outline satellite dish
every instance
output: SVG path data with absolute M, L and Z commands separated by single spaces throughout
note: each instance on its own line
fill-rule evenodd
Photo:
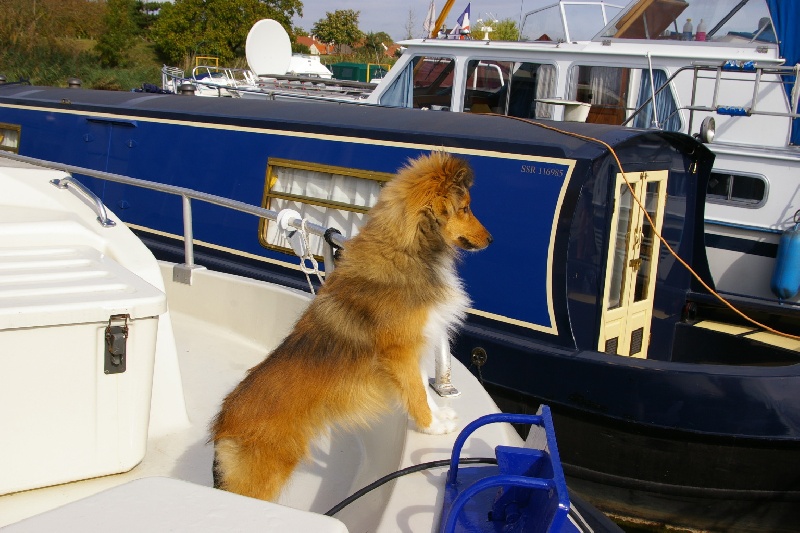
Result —
M 254 24 L 247 36 L 245 49 L 247 62 L 251 70 L 257 75 L 285 75 L 289 66 L 292 54 L 289 36 L 280 23 L 272 19 L 262 19 Z

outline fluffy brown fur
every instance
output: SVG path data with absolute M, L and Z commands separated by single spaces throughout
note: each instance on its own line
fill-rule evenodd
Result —
M 421 432 L 442 433 L 453 430 L 455 424 L 431 411 L 420 375 L 421 357 L 432 350 L 433 345 L 462 319 L 468 301 L 453 268 L 458 249 L 479 250 L 491 243 L 491 235 L 471 213 L 469 188 L 474 177 L 466 161 L 436 151 L 409 162 L 383 190 L 362 231 L 349 242 L 336 268 L 290 333 L 266 359 L 250 370 L 242 382 L 226 397 L 211 429 L 215 448 L 215 484 L 222 489 L 257 498 L 274 500 L 298 463 L 308 455 L 310 442 L 333 424 L 364 424 L 399 400 Z

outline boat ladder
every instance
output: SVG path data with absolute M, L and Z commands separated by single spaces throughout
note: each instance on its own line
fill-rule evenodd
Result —
M 689 116 L 688 131 L 692 131 L 694 112 L 713 112 L 720 115 L 733 116 L 742 116 L 763 115 L 794 118 L 800 118 L 798 111 L 798 101 L 800 94 L 796 81 L 798 73 L 798 67 L 775 66 L 759 66 L 756 62 L 750 61 L 745 62 L 730 60 L 718 65 L 692 65 L 694 80 L 693 78 L 691 105 L 684 107 L 690 112 Z M 732 105 L 723 105 L 719 103 L 719 95 L 724 73 L 739 73 L 753 76 L 753 90 L 751 99 L 748 106 Z M 790 97 L 790 105 L 789 112 L 766 111 L 758 109 L 759 96 L 762 83 L 774 83 L 774 81 L 764 81 L 764 74 L 769 75 L 779 75 L 782 79 L 782 85 L 788 85 L 791 90 L 786 90 Z M 712 103 L 707 106 L 697 104 L 697 90 L 698 80 L 702 79 L 701 72 L 714 72 L 715 76 Z M 746 78 L 738 78 L 734 81 L 750 81 Z

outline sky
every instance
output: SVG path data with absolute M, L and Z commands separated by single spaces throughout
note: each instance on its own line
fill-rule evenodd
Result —
M 413 18 L 412 37 L 423 37 L 423 25 L 431 0 L 394 0 L 390 1 L 370 0 L 303 0 L 303 18 L 295 17 L 294 24 L 309 32 L 318 20 L 325 18 L 327 12 L 350 9 L 360 12 L 359 19 L 359 29 L 365 32 L 386 32 L 396 41 L 406 38 L 410 12 Z M 448 28 L 453 28 L 456 20 L 470 2 L 471 22 L 474 26 L 476 20 L 480 18 L 486 20 L 495 19 L 502 20 L 508 18 L 518 21 L 520 16 L 520 9 L 524 13 L 555 2 L 557 0 L 456 0 L 451 9 L 445 23 Z M 446 4 L 445 0 L 435 0 L 436 16 Z

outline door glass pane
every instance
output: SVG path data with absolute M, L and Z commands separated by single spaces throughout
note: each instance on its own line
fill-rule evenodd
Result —
M 619 216 L 616 231 L 616 238 L 613 251 L 614 256 L 609 291 L 609 302 L 608 309 L 615 309 L 620 307 L 625 286 L 625 267 L 627 260 L 628 237 L 629 233 L 631 218 L 632 196 L 626 183 L 620 184 L 619 203 Z
M 506 104 L 509 76 L 514 63 L 508 61 L 480 60 L 473 60 L 468 63 L 468 76 L 464 99 L 464 111 L 476 113 L 504 113 Z
M 651 268 L 654 250 L 657 249 L 655 238 L 654 229 L 646 217 L 643 217 L 642 224 L 641 244 L 639 252 L 640 266 L 637 273 L 634 297 L 635 302 L 641 301 L 648 298 L 649 281 L 652 275 Z M 648 182 L 646 189 L 645 207 L 650 217 L 653 221 L 657 220 L 657 212 L 659 189 L 662 182 Z
M 413 100 L 413 108 L 421 108 L 443 110 L 449 110 L 451 103 L 452 86 L 455 63 L 453 59 L 445 57 L 419 57 L 414 59 Z

